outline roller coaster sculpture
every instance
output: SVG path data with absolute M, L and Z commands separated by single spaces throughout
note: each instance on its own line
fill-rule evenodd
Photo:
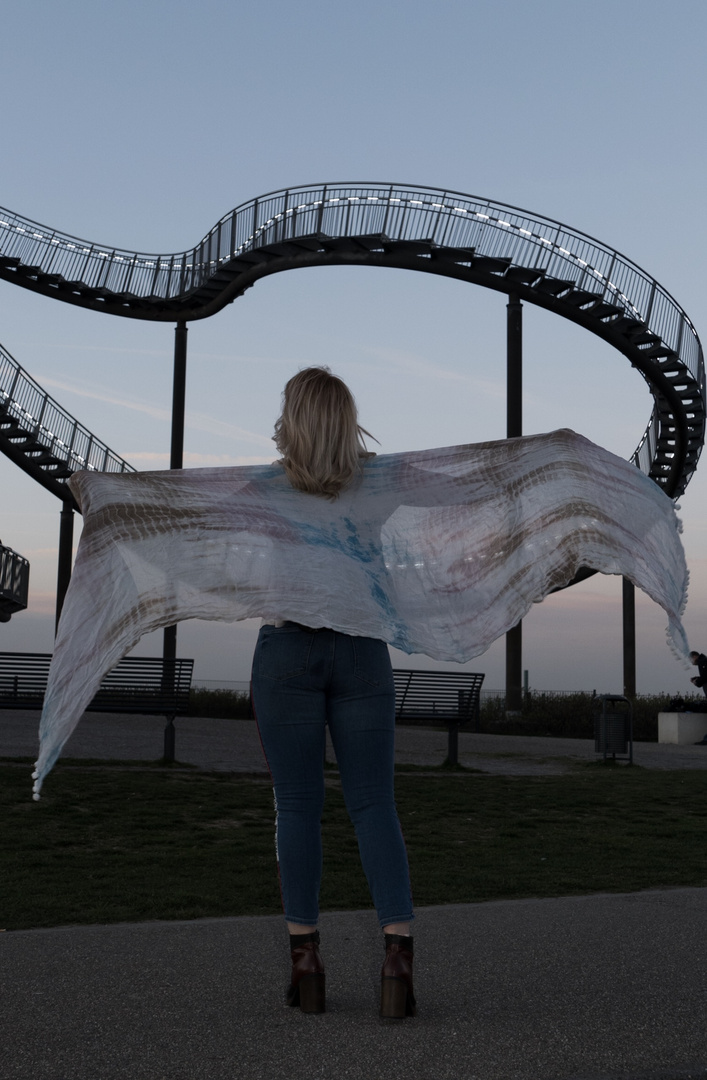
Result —
M 622 353 L 647 381 L 654 401 L 653 411 L 631 460 L 672 498 L 683 493 L 696 467 L 704 441 L 706 406 L 704 355 L 694 324 L 673 297 L 651 276 L 613 249 L 554 220 L 490 200 L 451 191 L 412 185 L 357 183 L 301 186 L 267 194 L 240 205 L 222 218 L 195 247 L 175 254 L 145 254 L 85 241 L 0 208 L 0 278 L 55 299 L 123 317 L 177 323 L 175 365 L 181 350 L 182 369 L 186 358 L 186 324 L 215 314 L 263 277 L 302 266 L 373 265 L 421 271 L 449 277 L 507 293 L 512 301 L 533 303 L 581 325 Z M 16 400 L 0 362 L 0 448 L 49 488 L 42 455 L 57 456 L 57 442 L 48 450 L 41 401 L 25 413 L 20 436 Z M 73 442 L 64 438 L 50 488 L 70 506 L 63 481 L 76 467 L 131 468 L 86 432 L 84 451 L 75 455 Z

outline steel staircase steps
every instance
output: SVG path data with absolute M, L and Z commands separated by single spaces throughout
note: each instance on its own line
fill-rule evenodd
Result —
M 302 254 L 302 248 L 288 240 L 284 240 L 268 244 L 266 249 L 269 255 L 277 257 L 285 257 Z M 218 277 L 218 273 L 215 277 L 210 279 L 212 281 Z
M 642 350 L 640 351 L 642 356 L 652 359 L 658 359 L 665 356 L 675 355 L 673 350 L 668 346 L 663 343 L 651 345 L 648 349 Z
M 592 316 L 603 321 L 606 321 L 613 316 L 622 314 L 623 309 L 602 299 L 596 306 L 591 309 Z
M 631 333 L 631 339 L 633 343 L 639 346 L 646 344 L 656 344 L 661 342 L 660 336 L 649 331 L 646 326 L 645 329 L 636 333 Z
M 42 275 L 42 271 L 40 266 L 34 266 L 19 263 L 15 271 L 16 275 L 32 279 L 39 279 Z
M 390 239 L 382 234 L 364 234 L 362 235 L 357 235 L 355 239 L 357 244 L 362 250 L 369 251 L 378 251 L 382 252 L 390 248 Z M 330 238 L 329 237 L 320 239 L 318 250 L 322 250 L 322 240 Z
M 535 291 L 545 293 L 555 297 L 574 289 L 576 283 L 572 280 L 566 280 L 549 277 L 545 277 L 538 282 L 534 289 Z
M 74 293 L 86 298 L 92 298 L 93 290 L 83 282 L 79 280 L 75 280 L 71 281 L 67 281 L 66 284 L 67 289 Z
M 328 236 L 322 239 L 322 250 L 326 252 L 358 252 L 360 250 L 351 237 L 345 236 Z
M 406 239 L 401 240 L 389 240 L 384 243 L 384 247 L 387 252 L 391 254 L 416 255 L 429 255 L 432 248 L 432 241 L 427 239 L 414 240 Z
M 250 263 L 254 264 L 261 263 L 268 263 L 279 257 L 275 253 L 271 252 L 268 247 L 260 247 L 262 248 L 251 249 L 238 255 L 235 261 L 239 263 Z
M 304 252 L 314 252 L 323 250 L 322 245 L 322 240 L 329 238 L 322 234 L 315 234 L 309 236 L 293 237 L 288 240 L 295 248 Z M 377 239 L 380 243 L 387 238 L 379 235 L 378 237 L 370 237 L 371 240 Z M 362 237 L 358 237 L 358 241 L 365 241 L 370 238 Z
M 568 303 L 575 307 L 593 312 L 593 306 L 601 302 L 602 294 L 595 293 L 580 289 L 575 289 L 562 297 L 564 303 Z
M 671 363 L 664 365 L 661 363 L 658 368 L 662 374 L 670 378 L 671 377 L 681 375 L 684 369 L 681 364 Z
M 30 436 L 26 438 L 17 438 L 13 437 L 9 440 L 15 448 L 23 451 L 28 457 L 37 458 L 43 454 L 48 452 L 48 447 Z
M 526 267 L 511 265 L 505 275 L 505 279 L 533 286 L 545 275 L 545 271 Z
M 492 274 L 504 274 L 512 264 L 511 258 L 500 258 L 475 255 L 472 261 L 472 266 L 474 270 Z
M 100 462 L 110 472 L 135 471 L 60 407 L 50 396 L 43 391 L 0 345 L 0 449 L 26 472 L 63 501 L 73 501 L 65 482 L 77 468 L 94 467 Z
M 630 336 L 634 332 L 641 329 L 646 325 L 636 318 L 627 315 L 623 313 L 613 320 L 606 323 L 612 329 L 626 336 Z
M 472 263 L 476 255 L 476 251 L 474 247 L 464 248 L 451 248 L 443 246 L 433 246 L 429 252 L 431 260 L 436 261 L 443 261 L 454 264 Z
M 611 248 L 558 222 L 489 200 L 433 188 L 362 183 L 294 187 L 243 203 L 219 221 L 195 247 L 170 255 L 149 255 L 93 244 L 53 230 L 4 209 L 0 237 L 0 278 L 70 303 L 128 317 L 168 322 L 210 317 L 267 273 L 334 262 L 399 266 L 442 274 L 512 294 L 572 320 L 609 342 L 639 368 L 659 405 L 666 377 L 680 388 L 682 409 L 673 464 L 657 468 L 672 494 L 682 492 L 695 466 L 687 440 L 701 447 L 704 434 L 704 364 L 701 346 L 693 325 L 673 298 L 652 278 Z M 634 457 L 648 473 L 651 455 L 668 420 L 655 408 Z M 93 284 L 113 280 L 126 283 L 124 293 Z
M 69 468 L 66 464 L 60 462 L 56 467 L 48 463 L 44 469 L 45 473 L 49 476 L 55 479 L 60 480 L 68 479 L 72 475 L 75 470 Z

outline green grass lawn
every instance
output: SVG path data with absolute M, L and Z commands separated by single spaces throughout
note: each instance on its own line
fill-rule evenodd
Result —
M 84 923 L 280 913 L 275 856 L 272 787 L 263 779 L 200 773 L 192 769 L 133 768 L 73 766 L 60 763 L 46 782 L 40 803 L 31 801 L 29 766 L 0 764 L 2 827 L 0 846 L 0 928 L 14 929 Z M 397 802 L 409 853 L 415 902 L 417 906 L 674 886 L 707 885 L 707 773 L 604 766 L 592 763 L 567 776 L 507 777 L 466 772 L 400 771 L 397 780 Z M 370 900 L 335 772 L 331 770 L 323 826 L 325 860 L 321 902 L 322 910 L 370 908 Z

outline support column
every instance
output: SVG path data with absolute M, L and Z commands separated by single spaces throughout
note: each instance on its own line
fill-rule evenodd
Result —
M 509 438 L 522 436 L 522 305 L 518 294 L 510 293 L 507 308 L 507 430 L 505 435 Z M 506 633 L 506 712 L 520 712 L 522 705 L 522 621 Z
M 170 460 L 170 469 L 181 469 L 183 465 L 187 349 L 187 336 L 188 330 L 186 322 L 180 320 L 175 328 L 172 416 Z M 164 627 L 163 636 L 163 659 L 176 659 L 177 626 Z
M 187 340 L 188 328 L 186 322 L 181 321 L 176 324 L 175 332 L 172 417 L 170 469 L 181 469 L 183 465 L 184 427 L 185 407 L 187 351 Z
M 63 502 L 60 518 L 60 526 L 58 562 L 56 608 L 55 627 L 55 637 L 65 597 L 71 576 L 72 566 L 74 512 L 72 503 L 67 500 Z
M 187 348 L 187 337 L 188 329 L 185 321 L 179 321 L 175 328 L 172 416 L 170 459 L 170 469 L 182 469 L 183 463 Z M 177 635 L 177 626 L 173 625 L 163 628 L 163 660 L 167 661 L 176 659 Z M 175 761 L 175 732 L 173 717 L 169 717 L 164 734 L 164 762 L 170 763 Z M 170 679 L 170 668 L 165 662 L 163 679 Z M 171 667 L 172 682 L 174 678 L 174 667 Z
M 623 576 L 622 581 L 623 648 L 623 695 L 632 700 L 636 695 L 636 638 L 635 615 L 635 585 Z

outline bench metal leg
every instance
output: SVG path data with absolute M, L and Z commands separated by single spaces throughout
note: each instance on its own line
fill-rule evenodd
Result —
M 454 722 L 450 722 L 448 726 L 448 747 L 447 764 L 455 766 L 458 765 L 458 724 Z
M 164 762 L 170 764 L 175 762 L 175 741 L 176 733 L 174 725 L 174 716 L 168 718 L 164 733 Z

